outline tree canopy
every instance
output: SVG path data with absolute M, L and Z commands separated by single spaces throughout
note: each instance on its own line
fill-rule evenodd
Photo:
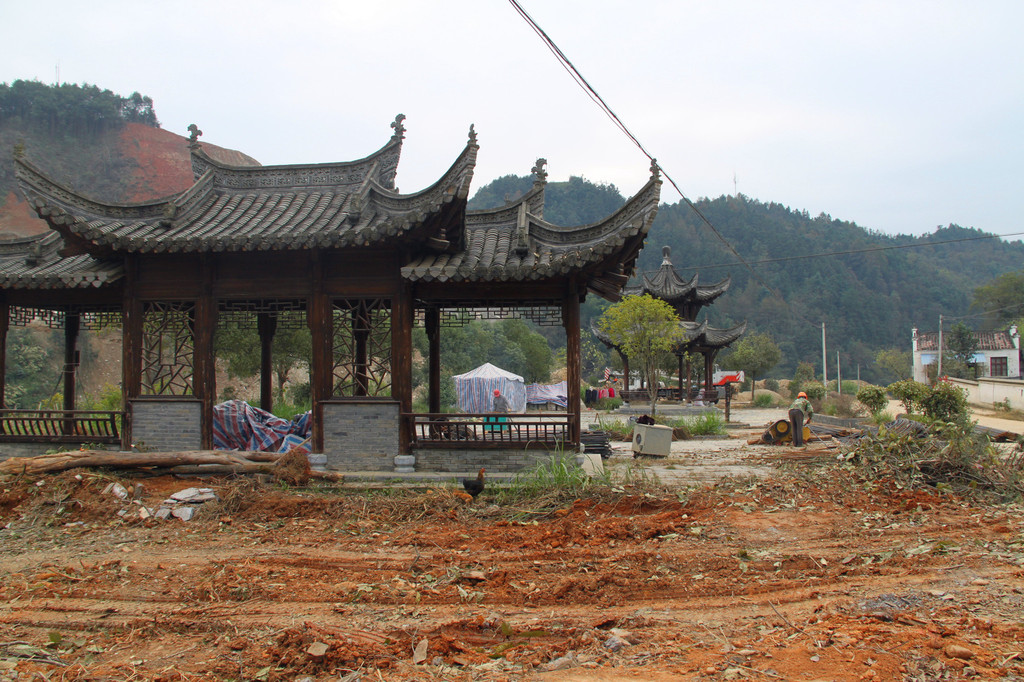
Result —
M 659 368 L 665 357 L 682 340 L 684 333 L 679 324 L 680 319 L 671 306 L 666 302 L 646 294 L 640 296 L 627 296 L 620 302 L 609 307 L 598 321 L 599 326 L 630 360 L 638 361 L 646 378 L 651 404 L 652 416 L 656 410 Z
M 742 370 L 751 376 L 751 398 L 755 396 L 755 386 L 757 379 L 775 366 L 781 360 L 781 350 L 768 333 L 764 332 L 746 335 L 738 341 L 733 350 L 728 356 L 727 363 L 730 367 Z

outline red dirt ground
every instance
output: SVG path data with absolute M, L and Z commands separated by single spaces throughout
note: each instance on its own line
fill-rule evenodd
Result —
M 29 481 L 5 480 L 0 506 L 0 681 L 38 671 L 50 680 L 635 680 L 870 680 L 1021 679 L 1024 674 L 1024 540 L 1020 507 L 981 507 L 941 494 L 890 489 L 829 475 L 810 478 L 785 475 L 757 482 L 728 482 L 688 492 L 621 487 L 547 511 L 497 507 L 491 490 L 467 506 L 446 487 L 430 491 L 366 491 L 346 487 L 294 490 L 214 479 L 120 478 L 128 490 L 141 483 L 141 501 L 152 508 L 171 493 L 193 485 L 215 488 L 223 498 L 188 522 L 139 520 L 139 506 L 102 492 L 111 475 L 70 472 Z

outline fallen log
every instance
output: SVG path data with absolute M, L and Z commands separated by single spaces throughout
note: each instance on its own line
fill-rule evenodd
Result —
M 250 466 L 264 467 L 269 465 L 247 459 L 244 453 L 221 451 L 192 451 L 145 453 L 141 452 L 117 452 L 85 450 L 47 454 L 34 457 L 14 457 L 0 463 L 0 474 L 15 474 L 32 475 L 64 471 L 76 468 L 112 468 L 121 469 L 163 467 L 171 467 L 183 465 L 224 465 L 245 467 Z

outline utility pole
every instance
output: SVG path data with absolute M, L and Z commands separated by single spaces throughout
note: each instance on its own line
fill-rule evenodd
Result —
M 840 396 L 842 394 L 841 383 L 841 372 L 840 355 L 838 350 L 837 352 L 837 389 Z
M 936 379 L 942 376 L 942 367 L 943 345 L 943 315 L 940 313 L 939 318 L 938 353 L 938 361 Z
M 825 324 L 823 321 L 822 326 L 822 362 L 823 380 L 823 384 L 827 387 L 828 380 L 827 375 L 827 366 L 826 343 L 826 333 Z

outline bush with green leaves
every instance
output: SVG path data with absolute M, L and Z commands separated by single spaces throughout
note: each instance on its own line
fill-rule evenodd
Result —
M 767 393 L 757 394 L 752 404 L 755 407 L 762 408 L 766 408 L 774 406 L 775 401 L 773 396 Z
M 920 413 L 923 407 L 923 402 L 930 390 L 928 386 L 922 383 L 911 380 L 903 380 L 887 385 L 886 390 L 902 403 L 907 414 Z
M 923 399 L 922 407 L 926 416 L 931 419 L 946 422 L 953 422 L 963 419 L 968 414 L 968 405 L 966 393 L 962 388 L 946 381 L 939 381 Z
M 825 398 L 826 392 L 825 386 L 819 382 L 808 382 L 802 385 L 803 392 L 805 392 L 810 400 L 819 401 Z
M 888 397 L 884 389 L 878 386 L 872 385 L 865 385 L 857 392 L 856 397 L 867 409 L 871 415 L 877 414 L 885 409 L 888 405 Z
M 599 411 L 613 411 L 619 408 L 623 403 L 623 399 L 616 397 L 606 397 L 598 400 L 593 407 Z
M 778 380 L 774 378 L 769 378 L 765 380 L 764 385 L 765 389 L 778 393 L 780 385 Z

